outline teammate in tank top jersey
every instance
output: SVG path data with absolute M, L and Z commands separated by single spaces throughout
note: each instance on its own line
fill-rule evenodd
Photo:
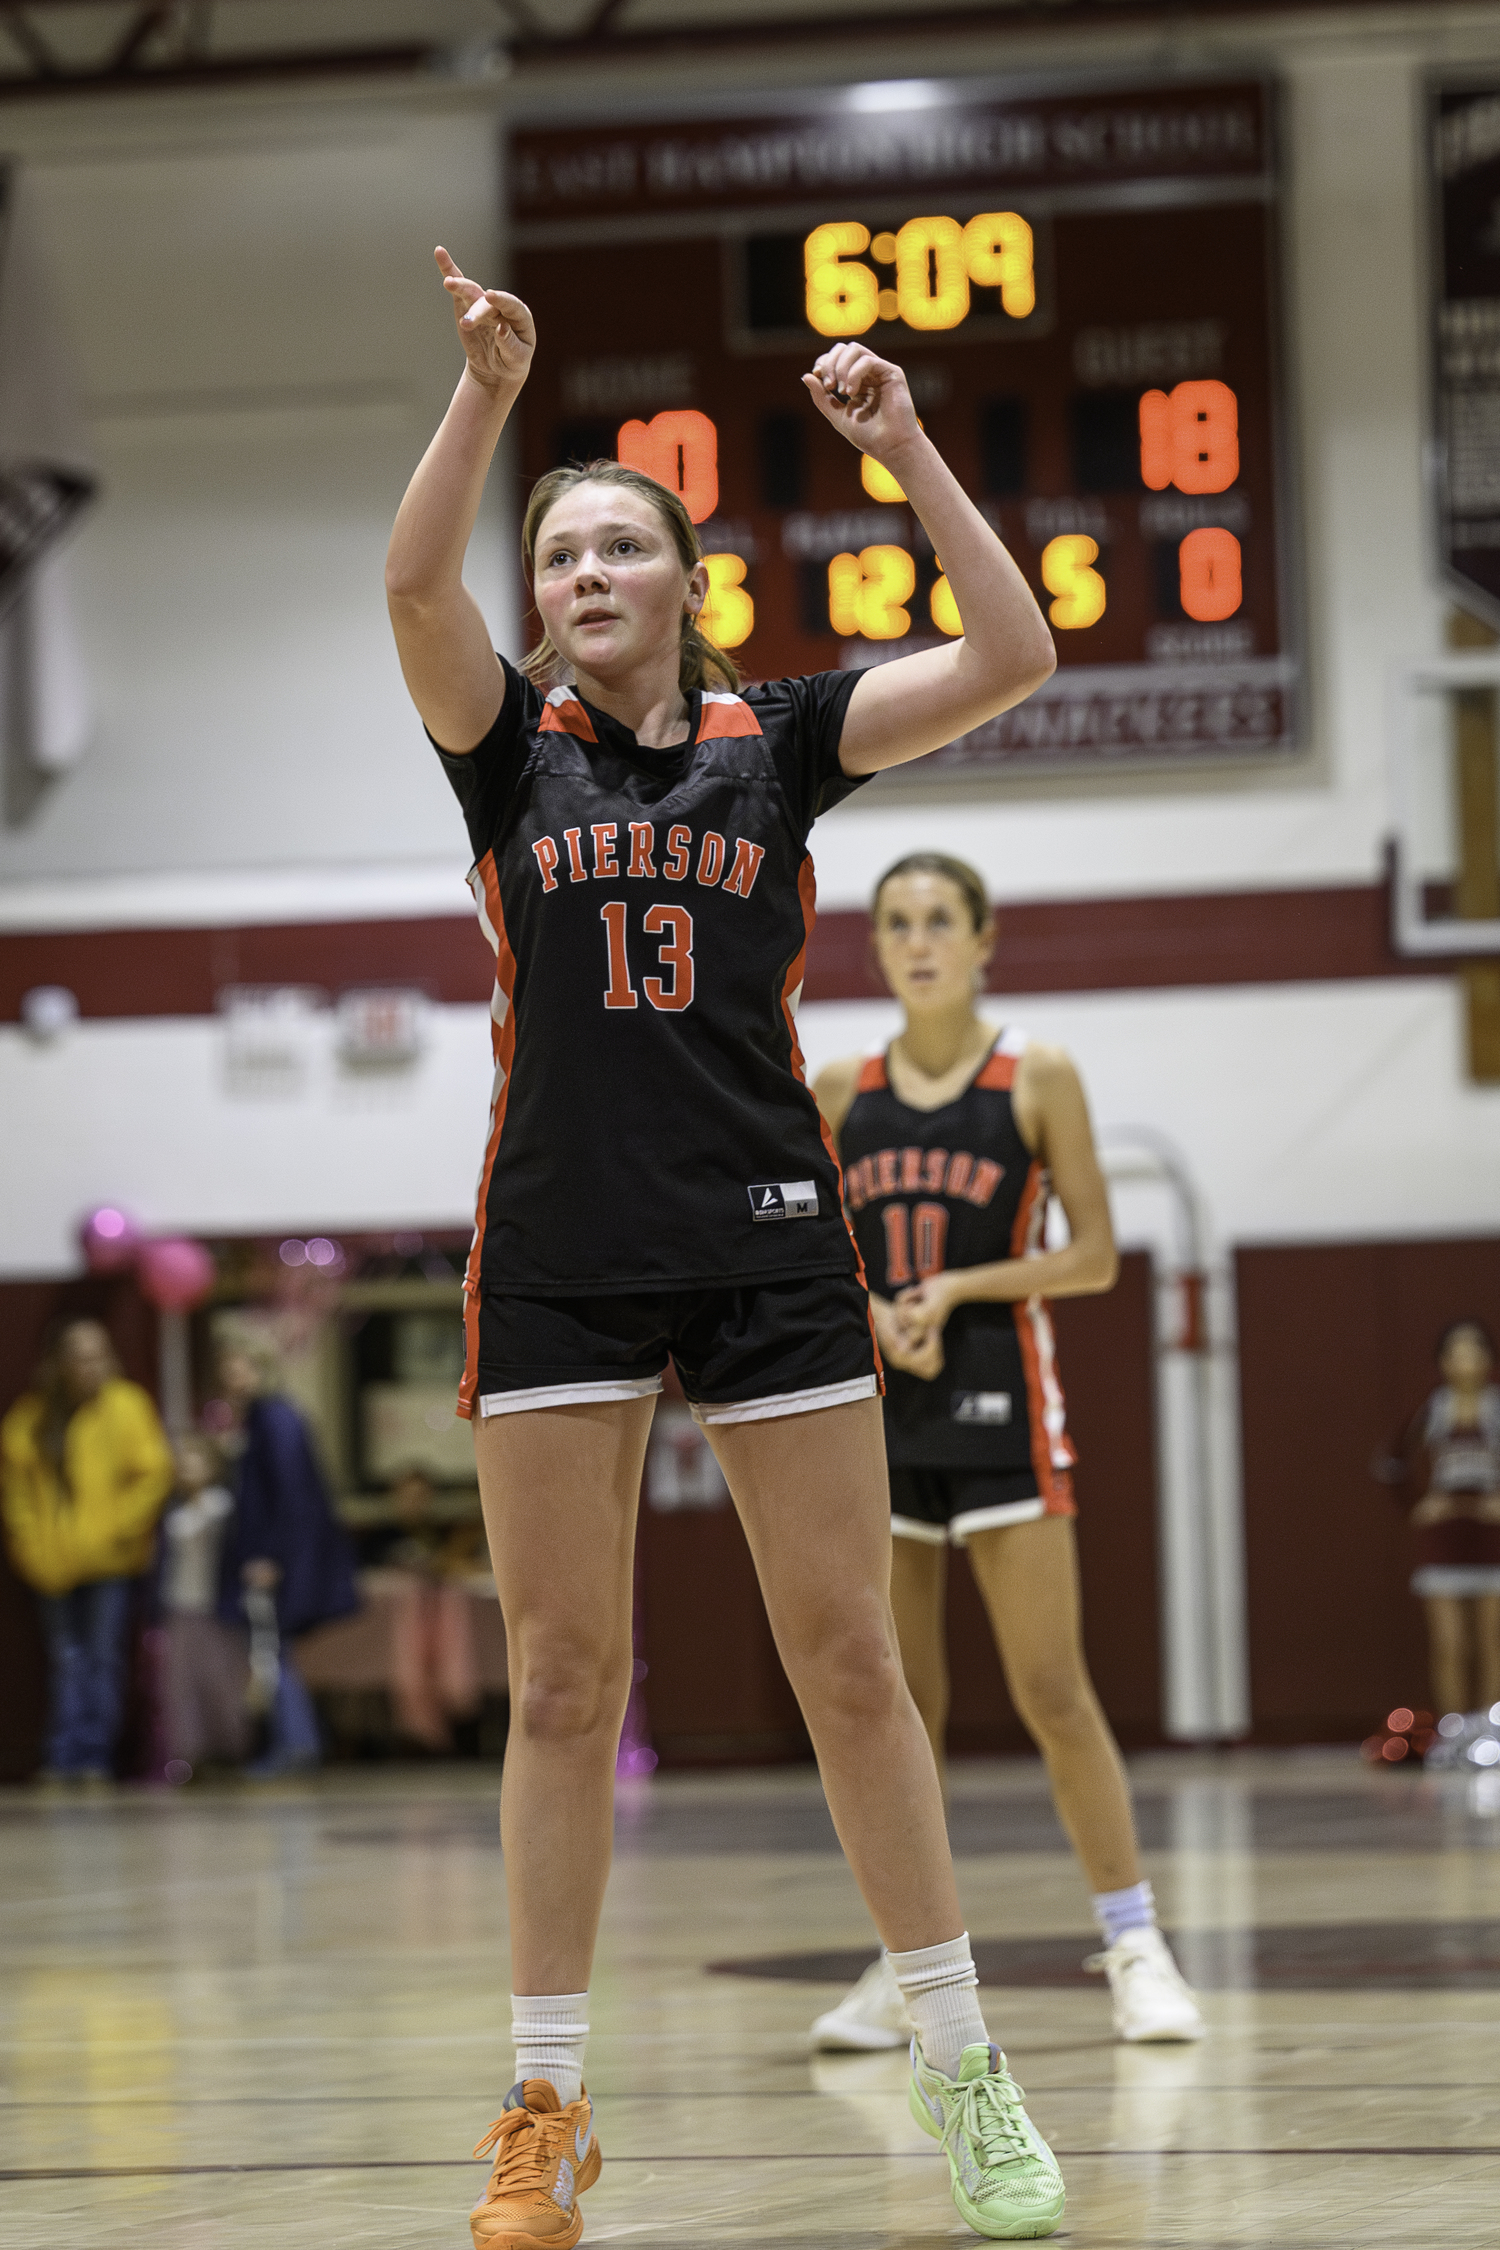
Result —
M 1014 1114 L 1014 1083 L 1027 1043 L 1023 1031 L 1002 1031 L 954 1098 L 936 1108 L 914 1107 L 896 1089 L 887 1052 L 865 1061 L 839 1137 L 847 1206 L 869 1283 L 878 1298 L 899 1306 L 902 1292 L 938 1274 L 1034 1257 L 1042 1248 L 1050 1186 L 1046 1168 L 1023 1139 Z M 1017 1302 L 972 1299 L 955 1304 L 942 1329 L 943 1367 L 926 1380 L 891 1360 L 886 1368 L 887 1459 L 902 1467 L 1033 1474 L 1037 1487 L 1033 1512 L 1072 1513 L 1071 1466 L 1074 1461 L 1048 1308 L 1039 1293 Z
M 551 471 L 531 491 L 521 544 L 544 637 L 517 668 L 501 661 L 461 575 L 493 448 L 530 368 L 536 334 L 524 303 L 471 282 L 438 253 L 468 364 L 398 513 L 387 564 L 388 599 L 407 686 L 465 808 L 480 920 L 496 958 L 493 1093 L 466 1296 L 468 1355 L 460 1408 L 473 1419 L 480 1492 L 510 1649 L 512 1712 L 501 1820 L 511 1950 L 516 2083 L 486 2141 L 496 2165 L 471 2221 L 476 2250 L 532 2238 L 573 2245 L 601 2157 L 581 2076 L 589 1970 L 608 1867 L 615 1757 L 631 1676 L 634 1523 L 654 1400 L 671 1357 L 745 1522 L 778 1645 L 810 1730 L 841 1839 L 915 1993 L 914 2097 L 944 2139 L 957 2206 L 982 2233 L 1042 2235 L 1062 2216 L 1061 2179 L 987 2033 L 959 1907 L 937 1776 L 917 1711 L 890 1662 L 889 1528 L 877 1360 L 866 1292 L 841 1206 L 838 1167 L 804 1078 L 794 1019 L 815 895 L 806 836 L 818 813 L 877 771 L 933 750 L 1024 698 L 1054 667 L 1052 642 L 1022 575 L 920 429 L 903 372 L 852 340 L 833 345 L 805 378 L 807 412 L 894 474 L 943 567 L 964 629 L 954 639 L 867 670 L 746 686 L 705 631 L 709 576 L 682 496 L 614 461 Z M 855 455 L 833 447 L 826 466 L 857 486 Z
M 995 940 L 981 877 L 944 854 L 917 853 L 895 864 L 877 886 L 872 911 L 878 964 L 903 1010 L 903 1028 L 882 1054 L 828 1065 L 815 1087 L 844 1164 L 846 1200 L 865 1266 L 887 1375 L 885 1410 L 893 1527 L 892 1597 L 904 1668 L 940 1761 L 949 1699 L 943 1623 L 948 1544 L 966 1545 L 1017 1709 L 1045 1756 L 1055 1800 L 1094 1890 L 1118 2033 L 1128 2041 L 1198 2038 L 1203 2024 L 1155 1923 L 1119 1754 L 1088 1677 L 1081 1641 L 1069 1438 L 1046 1298 L 1108 1290 L 1118 1270 L 1109 1209 L 1082 1086 L 1068 1056 L 982 1021 L 975 1006 Z M 908 2034 L 899 1994 L 874 1970 L 813 2029 L 827 2046 L 895 2045 Z M 1069 1221 L 1066 1247 L 1045 1249 L 1046 1205 L 1055 1192 Z

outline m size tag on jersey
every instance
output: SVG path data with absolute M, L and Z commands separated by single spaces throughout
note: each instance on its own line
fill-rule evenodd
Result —
M 748 1190 L 753 1219 L 758 1222 L 818 1216 L 818 1197 L 816 1184 L 812 1179 L 750 1186 Z
M 958 1422 L 995 1425 L 1011 1423 L 1012 1415 L 1012 1402 L 1010 1394 L 998 1392 L 956 1392 L 951 1401 L 951 1417 Z

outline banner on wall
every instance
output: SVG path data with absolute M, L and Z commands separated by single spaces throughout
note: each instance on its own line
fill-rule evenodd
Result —
M 1500 629 L 1500 77 L 1487 82 L 1433 87 L 1429 137 L 1433 251 L 1432 332 L 1436 533 L 1440 570 L 1465 608 Z
M 96 495 L 97 480 L 78 397 L 78 383 L 68 339 L 54 306 L 38 228 L 19 168 L 0 163 L 0 718 L 7 769 L 18 764 L 42 776 L 73 765 L 87 747 L 92 721 L 86 668 L 74 615 L 66 545 L 69 535 Z

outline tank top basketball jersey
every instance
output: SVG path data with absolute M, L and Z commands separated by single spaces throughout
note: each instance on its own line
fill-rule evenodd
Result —
M 946 1269 L 998 1262 L 1041 1249 L 1048 1193 L 1047 1173 L 1020 1137 L 1010 1094 L 1025 1034 L 1003 1032 L 964 1092 L 935 1112 L 909 1108 L 893 1092 L 883 1054 L 866 1061 L 841 1137 L 847 1207 L 871 1288 L 890 1299 L 917 1280 Z M 943 1333 L 945 1367 L 931 1383 L 887 1366 L 885 1412 L 888 1457 L 899 1466 L 1007 1472 L 1034 1468 L 1044 1499 L 1065 1479 L 1076 1457 L 1068 1436 L 1049 1313 L 1043 1299 L 1017 1303 L 967 1303 L 956 1308 Z
M 826 675 L 690 696 L 688 741 L 664 750 L 640 746 L 632 732 L 564 687 L 546 696 L 506 664 L 504 705 L 489 736 L 467 757 L 438 751 L 464 811 L 476 860 L 469 880 L 497 968 L 491 1011 L 495 1077 L 467 1286 L 522 1294 L 571 1295 L 745 1283 L 857 1269 L 835 1155 L 804 1075 L 795 1022 L 816 892 L 806 837 L 816 815 L 860 785 L 839 767 L 838 742 L 857 674 Z

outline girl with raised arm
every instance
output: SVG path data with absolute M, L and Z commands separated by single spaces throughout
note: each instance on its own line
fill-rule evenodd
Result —
M 438 251 L 467 363 L 448 411 L 401 504 L 388 553 L 388 597 L 405 679 L 468 820 L 479 919 L 496 953 L 494 1094 L 466 1292 L 468 1357 L 459 1410 L 473 1419 L 481 1496 L 510 1646 L 512 1721 L 500 1806 L 511 1935 L 516 2082 L 485 2142 L 496 2163 L 471 2227 L 479 2250 L 574 2244 L 601 2157 L 581 2079 L 590 1968 L 610 1855 L 614 1758 L 630 1684 L 633 1525 L 654 1402 L 669 1355 L 721 1464 L 750 1543 L 779 1651 L 808 1723 L 834 1824 L 913 2013 L 912 2114 L 947 2150 L 956 2206 L 978 2232 L 1005 2239 L 1050 2233 L 1063 2213 L 1062 2181 L 981 2018 L 929 1743 L 903 1679 L 889 1601 L 890 1543 L 878 1357 L 834 1152 L 804 1078 L 794 1019 L 815 900 L 807 837 L 815 817 L 881 769 L 922 755 L 1023 699 L 1054 669 L 1050 637 L 1020 573 L 918 426 L 902 371 L 853 341 L 824 353 L 804 381 L 817 411 L 896 476 L 941 556 L 966 631 L 951 643 L 868 670 L 740 686 L 734 665 L 698 628 L 709 581 L 679 496 L 613 461 L 553 470 L 532 489 L 521 538 L 544 638 L 518 668 L 498 656 L 461 573 L 490 458 L 533 361 L 535 325 L 520 299 L 475 285 Z

